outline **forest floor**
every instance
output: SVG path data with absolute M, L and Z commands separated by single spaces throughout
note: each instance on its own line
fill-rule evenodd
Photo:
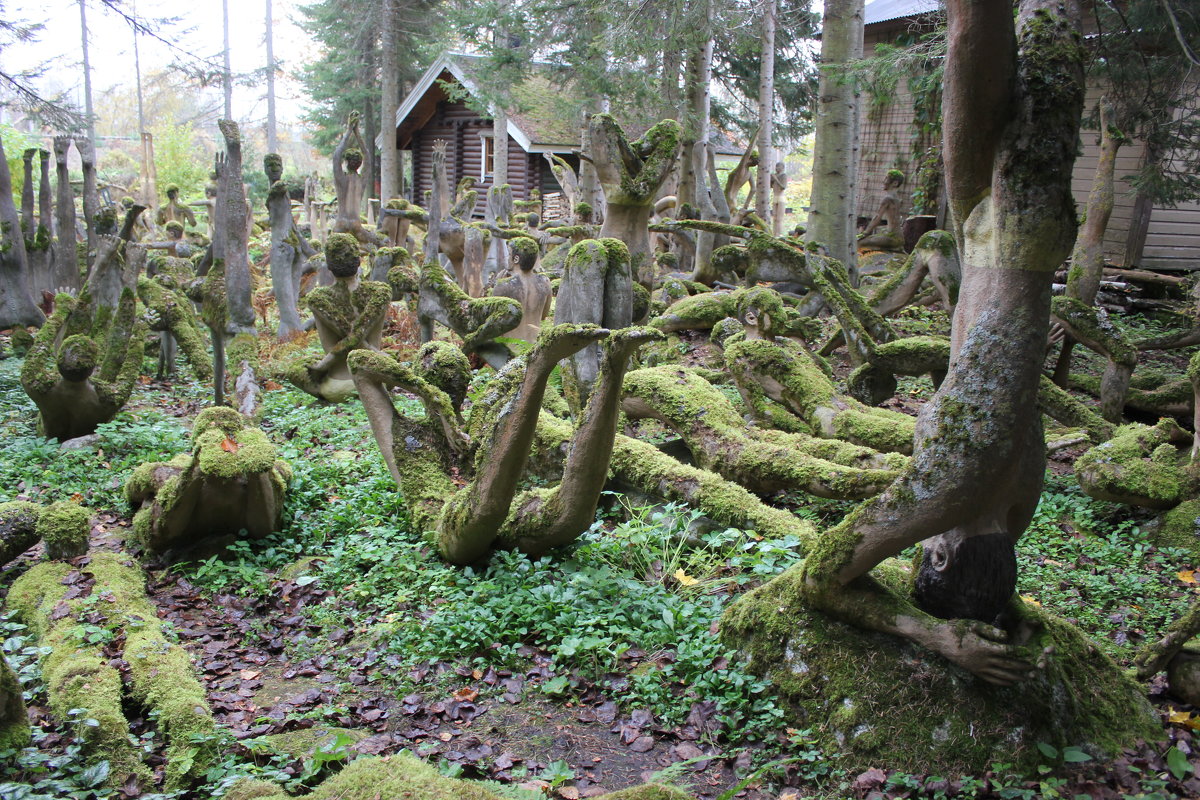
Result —
M 848 773 L 835 754 L 816 749 L 810 730 L 790 727 L 768 684 L 751 675 L 717 636 L 719 617 L 730 600 L 798 561 L 797 542 L 702 526 L 686 508 L 647 507 L 620 495 L 607 495 L 594 527 L 572 547 L 539 560 L 512 553 L 498 553 L 485 568 L 448 566 L 410 525 L 359 405 L 321 406 L 297 391 L 271 384 L 264 396 L 263 427 L 294 470 L 282 533 L 172 566 L 147 561 L 149 593 L 180 643 L 191 653 L 218 721 L 223 755 L 200 787 L 172 796 L 147 786 L 107 792 L 94 766 L 84 763 L 72 729 L 49 716 L 36 645 L 12 617 L 2 618 L 5 656 L 24 679 L 37 732 L 34 749 L 0 755 L 0 799 L 217 797 L 239 776 L 261 776 L 301 792 L 358 755 L 411 751 L 450 775 L 491 780 L 493 789 L 513 798 L 585 798 L 653 779 L 677 783 L 702 798 L 898 797 L 1099 798 L 1200 796 L 1197 710 L 1170 699 L 1160 678 L 1146 688 L 1163 718 L 1162 737 L 1107 763 L 1063 763 L 1063 754 L 1048 754 L 1038 774 L 1024 775 L 1003 764 L 974 776 L 915 775 L 880 765 Z M 1194 555 L 1149 544 L 1146 513 L 1084 497 L 1069 470 L 1077 450 L 1055 453 L 1039 510 L 1018 551 L 1021 596 L 1075 622 L 1121 664 L 1176 617 L 1199 592 Z M 78 500 L 94 510 L 93 549 L 130 548 L 131 513 L 120 497 L 124 481 L 137 465 L 185 451 L 190 421 L 205 403 L 204 389 L 187 380 L 142 382 L 128 408 L 102 429 L 98 451 L 65 451 L 35 435 L 36 410 L 18 385 L 19 359 L 0 360 L 0 500 Z M 767 499 L 823 526 L 835 524 L 853 505 L 788 492 Z M 161 777 L 164 756 L 154 720 L 130 711 L 133 728 Z M 928 379 L 905 379 L 891 407 L 913 414 L 934 390 Z M 946 314 L 920 309 L 901 315 L 905 333 L 946 333 Z M 0 572 L 0 591 L 41 556 L 37 548 Z M 1157 366 L 1179 374 L 1189 352 L 1157 357 Z M 704 360 L 703 340 L 685 336 L 686 358 Z M 1081 367 L 1095 371 L 1099 363 L 1083 355 Z M 120 667 L 119 642 L 109 654 Z

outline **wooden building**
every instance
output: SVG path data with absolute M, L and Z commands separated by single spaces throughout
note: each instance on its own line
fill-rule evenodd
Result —
M 534 63 L 522 83 L 510 89 L 513 108 L 507 109 L 508 127 L 506 142 L 496 146 L 491 117 L 477 110 L 467 99 L 480 97 L 478 73 L 487 67 L 484 57 L 445 52 L 430 66 L 397 108 L 394 145 L 412 168 L 411 198 L 419 203 L 431 187 L 432 157 L 435 141 L 446 141 L 447 169 L 452 189 L 462 177 L 474 176 L 479 194 L 475 215 L 482 217 L 497 153 L 508 158 L 508 182 L 512 186 L 514 199 L 528 199 L 534 188 L 541 190 L 549 220 L 567 211 L 561 207 L 561 189 L 551 170 L 546 155 L 555 154 L 579 169 L 580 127 L 577 104 L 572 103 L 571 77 L 569 69 L 545 63 Z M 735 142 L 715 131 L 712 139 L 719 159 L 737 158 L 742 153 Z M 626 118 L 637 116 L 614 110 L 629 134 L 637 134 L 649 127 L 650 120 L 625 123 Z M 376 143 L 386 146 L 383 135 Z
M 1123 179 L 1139 170 L 1147 153 L 1143 142 L 1134 140 L 1119 149 L 1116 170 L 1115 205 L 1105 238 L 1105 256 L 1111 264 L 1163 270 L 1200 270 L 1200 203 L 1192 202 L 1173 208 L 1156 207 Z M 859 142 L 857 213 L 870 219 L 877 210 L 883 194 L 884 177 L 889 169 L 901 169 L 909 179 L 909 189 L 914 179 L 913 133 L 913 98 L 906 81 L 901 78 L 885 103 L 872 103 L 870 96 L 865 94 Z M 871 56 L 877 44 L 896 44 L 931 30 L 938 0 L 869 0 L 865 6 L 864 53 Z M 1084 129 L 1081 133 L 1081 152 L 1075 163 L 1072 186 L 1079 211 L 1083 213 L 1094 176 L 1099 152 L 1098 131 Z M 1087 86 L 1085 113 L 1094 108 L 1102 93 L 1101 85 Z M 1094 20 L 1085 14 L 1085 36 L 1093 32 Z M 909 197 L 904 192 L 902 213 L 908 213 Z

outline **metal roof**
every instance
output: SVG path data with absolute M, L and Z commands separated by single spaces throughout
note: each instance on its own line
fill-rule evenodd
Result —
M 872 0 L 866 4 L 864 11 L 864 24 L 869 25 L 895 19 L 915 17 L 938 10 L 940 0 Z

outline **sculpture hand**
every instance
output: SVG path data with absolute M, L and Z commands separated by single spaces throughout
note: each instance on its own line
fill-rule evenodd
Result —
M 60 135 L 54 137 L 53 144 L 53 149 L 57 163 L 65 165 L 72 139 L 70 136 Z
M 162 315 L 157 309 L 149 308 L 143 316 L 150 330 L 160 332 L 166 330 L 166 325 Z
M 959 620 L 939 624 L 929 645 L 947 659 L 989 683 L 1001 686 L 1009 686 L 1029 677 L 1037 667 L 1025 658 L 1023 649 L 1010 643 L 1008 632 L 981 622 L 968 620 Z M 1039 661 L 1038 666 L 1044 666 L 1046 653 Z

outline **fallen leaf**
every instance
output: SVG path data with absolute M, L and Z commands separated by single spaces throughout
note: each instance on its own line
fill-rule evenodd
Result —
M 240 677 L 244 680 L 251 680 L 257 678 L 262 674 L 261 670 L 256 670 L 242 669 L 240 672 Z
M 558 789 L 559 796 L 568 800 L 579 800 L 581 796 L 580 791 L 577 787 L 565 786 Z
M 687 575 L 684 570 L 681 568 L 676 570 L 674 576 L 682 586 L 690 586 L 694 585 L 698 582 L 697 579 Z
M 472 702 L 478 698 L 479 692 L 469 687 L 464 687 L 453 693 L 455 699 L 461 702 Z
M 1042 605 L 1038 600 L 1031 596 L 1027 595 L 1020 595 L 1021 599 L 1026 603 L 1033 606 L 1038 607 Z
M 282 385 L 272 380 L 267 379 L 264 383 L 264 391 L 274 391 L 282 389 Z
M 1182 570 L 1177 573 L 1178 580 L 1188 584 L 1197 584 L 1197 579 L 1195 575 L 1195 570 Z
M 1192 713 L 1185 710 L 1178 710 L 1172 707 L 1168 707 L 1168 721 L 1177 724 L 1187 724 L 1193 717 Z
M 222 450 L 231 453 L 237 453 L 239 448 L 238 443 L 227 436 L 220 445 Z

